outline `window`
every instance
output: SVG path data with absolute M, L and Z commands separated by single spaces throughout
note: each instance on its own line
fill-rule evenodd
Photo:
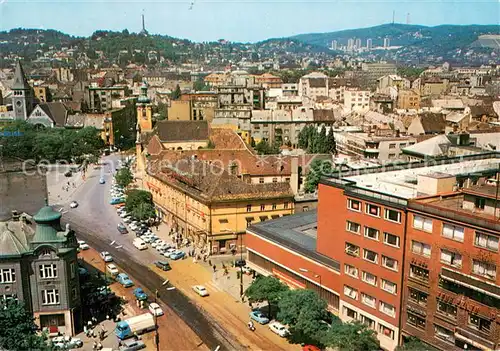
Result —
M 389 209 L 385 209 L 385 219 L 391 221 L 399 223 L 401 223 L 401 212 Z
M 407 313 L 407 323 L 411 325 L 420 329 L 425 329 L 426 322 L 425 318 L 423 318 L 409 311 Z
M 375 205 L 370 204 L 366 204 L 366 213 L 373 216 L 379 217 L 380 215 L 380 207 Z
M 358 269 L 352 265 L 346 264 L 344 265 L 345 269 L 344 268 L 345 274 L 346 274 L 352 277 L 357 278 L 358 278 Z
M 262 184 L 264 183 L 264 178 L 260 177 L 262 178 L 259 178 L 259 183 Z
M 9 268 L 5 269 L 1 269 L 0 274 L 1 272 L 0 279 L 0 283 L 13 283 L 16 281 L 15 270 L 14 268 Z
M 343 306 L 343 309 L 344 315 L 348 317 L 353 319 L 357 319 L 357 312 L 345 306 Z
M 368 294 L 362 293 L 361 296 L 361 302 L 364 304 L 373 308 L 376 308 L 376 299 Z
M 476 232 L 475 235 L 474 245 L 480 247 L 495 251 L 498 251 L 499 245 L 499 238 L 495 236 L 489 235 L 484 233 Z
M 57 268 L 56 264 L 45 264 L 39 266 L 40 272 L 40 276 L 42 279 L 53 278 L 57 278 Z
M 361 226 L 360 225 L 360 224 L 349 221 L 347 221 L 347 225 L 346 230 L 353 233 L 359 234 Z
M 72 291 L 71 295 L 73 300 L 76 300 L 78 296 L 77 289 L 76 287 L 73 287 L 71 291 Z
M 45 305 L 53 305 L 58 304 L 60 303 L 59 292 L 56 288 L 51 290 L 42 290 L 42 304 Z
M 76 275 L 76 264 L 75 262 L 71 262 L 70 265 L 70 271 L 71 279 L 74 279 Z
M 272 182 L 274 183 L 277 183 L 278 181 L 278 179 L 276 178 L 272 178 Z
M 480 317 L 479 316 L 470 314 L 469 317 L 469 325 L 474 328 L 484 332 L 488 332 L 490 331 L 491 323 L 490 321 Z
M 475 208 L 480 209 L 484 209 L 485 207 L 485 198 L 476 197 L 475 200 Z
M 429 279 L 429 270 L 426 269 L 415 265 L 410 264 L 410 277 L 421 280 L 427 282 Z
M 375 240 L 378 240 L 379 232 L 378 230 L 373 228 L 367 227 L 365 227 L 364 234 L 365 237 Z
M 222 224 L 227 224 L 228 223 L 228 219 L 219 219 L 219 222 Z
M 369 328 L 374 330 L 375 328 L 375 321 L 361 314 L 359 320 Z
M 472 270 L 474 274 L 480 275 L 485 277 L 489 279 L 495 279 L 496 277 L 496 266 L 493 264 L 486 262 L 473 259 L 473 268 Z
M 432 219 L 426 218 L 420 216 L 414 215 L 413 220 L 413 226 L 415 229 L 419 229 L 428 232 L 432 232 L 433 226 Z
M 383 313 L 392 317 L 396 316 L 395 315 L 395 308 L 394 306 L 389 304 L 382 301 L 380 301 L 379 310 Z
M 376 286 L 377 284 L 377 277 L 374 275 L 368 272 L 363 271 L 362 274 L 362 280 L 367 283 L 371 285 Z
M 357 211 L 359 212 L 361 209 L 361 202 L 356 200 L 350 199 L 348 199 L 348 208 L 352 210 Z
M 277 209 L 277 205 L 278 204 L 274 203 L 272 205 L 272 210 L 276 210 Z
M 392 143 L 390 144 L 389 145 L 389 149 L 395 149 L 396 148 L 396 144 Z
M 431 255 L 431 246 L 427 244 L 420 242 L 412 240 L 411 245 L 411 249 L 413 253 L 414 253 L 428 257 L 432 256 Z
M 378 254 L 372 251 L 365 249 L 364 248 L 363 257 L 364 259 L 373 263 L 378 263 Z
M 456 318 L 457 312 L 457 308 L 451 304 L 445 302 L 438 299 L 437 302 L 437 311 L 448 316 L 448 317 L 455 318 Z
M 442 235 L 447 238 L 462 242 L 464 239 L 464 228 L 459 226 L 448 224 L 444 223 L 446 224 L 443 224 L 443 228 Z
M 382 279 L 381 284 L 381 289 L 392 294 L 396 294 L 397 290 L 397 286 L 395 283 Z
M 445 249 L 441 249 L 441 253 L 440 258 L 441 262 L 457 267 L 461 267 L 462 265 L 462 255 L 458 253 L 450 251 Z
M 344 294 L 349 297 L 353 299 L 357 299 L 358 293 L 359 292 L 355 289 L 346 285 L 344 285 Z
M 454 332 L 445 328 L 435 324 L 434 327 L 435 332 L 435 336 L 440 339 L 444 340 L 451 343 L 455 343 L 455 341 Z
M 383 335 L 392 339 L 393 341 L 394 339 L 394 331 L 391 329 L 385 326 L 380 323 L 379 322 L 378 332 Z
M 265 205 L 263 204 L 260 205 L 260 210 L 263 211 L 265 210 Z
M 289 203 L 288 202 L 284 202 L 284 209 L 288 209 Z
M 400 240 L 398 236 L 388 233 L 384 233 L 384 243 L 395 247 L 399 247 L 400 245 Z
M 408 288 L 409 292 L 409 300 L 424 306 L 427 304 L 428 294 L 420 291 L 416 289 L 410 287 Z
M 345 248 L 345 252 L 350 255 L 355 256 L 359 256 L 359 247 L 353 244 L 349 243 L 346 242 Z
M 251 205 L 247 205 L 246 208 L 246 212 L 251 212 L 252 210 L 252 206 Z
M 382 256 L 382 265 L 387 268 L 392 270 L 397 271 L 398 269 L 398 261 L 392 258 L 386 256 Z

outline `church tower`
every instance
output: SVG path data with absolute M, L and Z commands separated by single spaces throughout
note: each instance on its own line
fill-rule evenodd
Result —
M 32 111 L 34 106 L 33 92 L 31 87 L 28 83 L 23 69 L 21 65 L 20 61 L 17 61 L 15 69 L 14 80 L 13 85 L 11 89 L 13 92 L 12 100 L 13 104 L 14 116 L 16 120 L 26 120 Z
M 137 123 L 140 128 L 140 132 L 148 132 L 152 130 L 152 106 L 149 99 L 147 95 L 147 83 L 145 82 L 141 85 L 141 90 L 137 105 Z

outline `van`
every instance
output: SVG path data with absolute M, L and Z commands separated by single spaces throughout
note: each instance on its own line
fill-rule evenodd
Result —
M 147 246 L 145 242 L 140 238 L 135 238 L 133 242 L 133 244 L 137 249 L 142 250 L 147 249 Z

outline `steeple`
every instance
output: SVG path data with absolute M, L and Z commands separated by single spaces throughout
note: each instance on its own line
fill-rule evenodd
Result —
M 14 82 L 12 88 L 12 90 L 30 90 L 31 88 L 28 83 L 23 69 L 21 64 L 19 60 L 16 63 L 14 78 Z
M 150 100 L 147 94 L 147 91 L 148 87 L 146 82 L 144 81 L 140 89 L 141 91 L 138 100 L 139 103 L 143 103 L 147 104 L 150 103 Z

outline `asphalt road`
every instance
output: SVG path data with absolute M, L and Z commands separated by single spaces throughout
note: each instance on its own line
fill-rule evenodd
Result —
M 178 289 L 167 291 L 162 284 L 164 280 L 157 274 L 146 266 L 161 257 L 153 250 L 138 251 L 132 244 L 134 232 L 124 235 L 120 234 L 116 228 L 120 220 L 114 207 L 109 204 L 109 191 L 114 170 L 119 157 L 112 154 L 103 160 L 108 164 L 96 169 L 89 169 L 86 182 L 77 189 L 69 201 L 76 200 L 80 205 L 75 209 L 69 209 L 68 204 L 59 204 L 64 210 L 62 219 L 64 223 L 69 223 L 76 232 L 78 238 L 86 241 L 90 246 L 99 251 L 109 251 L 117 264 L 141 285 L 151 291 L 159 290 L 159 299 L 173 310 L 198 336 L 206 346 L 214 351 L 218 346 L 220 350 L 242 350 L 246 348 L 205 312 L 201 307 L 196 305 Z M 99 177 L 105 177 L 106 184 L 99 184 Z

